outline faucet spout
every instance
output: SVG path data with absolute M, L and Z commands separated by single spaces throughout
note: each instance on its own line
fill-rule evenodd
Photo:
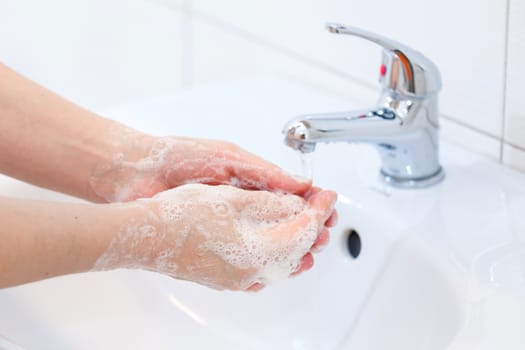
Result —
M 351 143 L 368 143 L 374 145 L 378 151 L 382 161 L 381 174 L 384 181 L 396 187 L 405 188 L 419 188 L 426 187 L 439 182 L 445 177 L 439 162 L 438 151 L 438 136 L 439 126 L 436 121 L 437 111 L 437 99 L 396 101 L 387 96 L 383 96 L 378 108 L 370 110 L 334 113 L 305 115 L 291 119 L 283 128 L 285 145 L 303 153 L 309 153 L 314 151 L 318 143 L 346 142 Z
M 284 127 L 283 132 L 285 136 L 285 144 L 290 147 L 303 153 L 314 152 L 316 143 L 347 142 L 358 142 L 383 143 L 399 134 L 402 130 L 403 121 L 396 115 L 395 111 L 388 108 L 378 108 L 380 109 L 320 114 L 315 114 L 300 116 L 289 121 Z
M 380 74 L 381 93 L 376 107 L 370 110 L 351 112 L 305 115 L 292 119 L 283 127 L 285 145 L 304 153 L 313 152 L 318 142 L 363 142 L 373 144 L 380 154 L 382 165 L 380 172 L 384 181 L 394 186 L 404 188 L 422 188 L 438 183 L 445 177 L 439 162 L 439 128 L 438 93 L 441 87 L 440 73 L 436 65 L 420 53 L 394 40 L 350 26 L 330 23 L 327 27 L 330 32 L 337 34 L 348 34 L 372 41 L 383 47 Z

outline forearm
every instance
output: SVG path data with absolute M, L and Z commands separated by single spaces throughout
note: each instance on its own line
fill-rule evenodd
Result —
M 118 231 L 122 222 L 126 222 L 128 214 L 124 208 L 109 207 L 109 205 L 62 203 L 0 198 L 0 221 L 2 225 L 0 229 L 0 288 L 12 286 L 55 276 L 88 271 L 93 267 L 97 259 L 107 248 L 112 238 Z
M 19 75 L 0 63 L 0 150 L 0 172 L 40 186 L 52 189 L 94 201 L 104 201 L 96 193 L 90 184 L 90 179 L 98 165 L 111 163 L 113 157 L 120 152 L 122 147 L 127 147 L 119 134 L 119 126 L 114 122 L 96 115 L 64 99 Z M 122 125 L 121 130 L 127 130 Z
M 40 186 L 66 193 L 96 202 L 121 202 L 150 197 L 159 192 L 188 183 L 228 184 L 243 188 L 276 191 L 303 195 L 312 187 L 309 180 L 296 178 L 274 165 L 228 142 L 175 137 L 154 138 L 92 113 L 67 101 L 0 64 L 0 172 Z

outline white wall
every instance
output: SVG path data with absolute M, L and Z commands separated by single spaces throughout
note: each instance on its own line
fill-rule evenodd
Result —
M 429 1 L 403 0 L 273 0 L 257 1 L 223 0 L 150 0 L 182 13 L 191 22 L 192 61 L 191 80 L 194 85 L 208 82 L 250 77 L 270 73 L 284 75 L 316 85 L 365 104 L 374 104 L 377 94 L 377 78 L 380 50 L 375 46 L 358 39 L 333 35 L 324 31 L 324 23 L 328 21 L 347 23 L 390 36 L 419 50 L 436 62 L 442 71 L 443 87 L 440 97 L 442 132 L 443 137 L 525 172 L 525 113 L 519 102 L 525 97 L 519 84 L 525 80 L 525 21 L 525 3 L 521 0 L 451 0 Z
M 520 104 L 523 95 L 520 83 L 525 80 L 525 3 L 521 0 L 442 0 L 438 1 L 394 0 L 255 0 L 251 1 L 233 0 L 20 0 L 14 1 L 0 0 L 0 59 L 47 86 L 91 108 L 98 108 L 136 98 L 202 84 L 274 74 L 305 82 L 367 105 L 373 105 L 377 96 L 377 75 L 381 49 L 359 39 L 328 34 L 323 28 L 326 21 L 343 22 L 384 34 L 418 49 L 437 63 L 441 70 L 444 86 L 441 94 L 442 136 L 525 172 L 525 113 Z
M 45 86 L 89 108 L 101 108 L 113 104 L 121 103 L 137 97 L 157 94 L 168 89 L 180 88 L 182 83 L 182 56 L 183 34 L 181 16 L 173 11 L 169 11 L 155 4 L 140 0 L 15 0 L 0 0 L 0 60 Z

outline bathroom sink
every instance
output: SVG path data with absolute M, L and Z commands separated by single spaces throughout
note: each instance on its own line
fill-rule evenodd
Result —
M 525 176 L 443 141 L 441 157 L 447 176 L 443 184 L 422 190 L 399 190 L 382 185 L 378 177 L 379 160 L 375 150 L 366 145 L 332 144 L 319 146 L 312 156 L 314 181 L 320 186 L 337 190 L 340 221 L 332 231 L 330 244 L 317 256 L 314 268 L 307 273 L 271 286 L 258 293 L 219 292 L 150 272 L 124 270 L 81 274 L 61 277 L 0 291 L 0 348 L 9 347 L 2 337 L 25 349 L 321 349 L 524 349 L 525 345 L 525 221 Z M 280 128 L 289 118 L 299 114 L 354 109 L 356 104 L 286 80 L 270 78 L 204 87 L 116 107 L 101 113 L 153 134 L 174 134 L 231 140 L 295 173 L 302 172 L 300 156 L 283 146 Z M 68 201 L 74 199 L 3 177 L 0 181 L 0 195 Z

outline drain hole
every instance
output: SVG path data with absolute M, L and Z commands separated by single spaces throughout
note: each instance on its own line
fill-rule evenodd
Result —
M 347 247 L 348 251 L 353 258 L 356 259 L 360 254 L 362 245 L 360 236 L 357 231 L 353 229 L 349 229 L 347 232 Z

